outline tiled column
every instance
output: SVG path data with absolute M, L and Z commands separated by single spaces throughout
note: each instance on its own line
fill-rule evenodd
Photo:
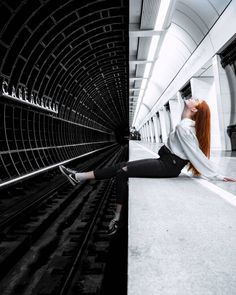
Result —
M 215 93 L 217 108 L 220 133 L 220 135 L 221 145 L 223 150 L 231 150 L 231 146 L 230 139 L 227 133 L 227 128 L 230 124 L 231 108 L 231 101 L 230 90 L 225 70 L 222 67 L 220 61 L 220 57 L 217 55 L 215 55 L 212 60 L 213 70 L 214 75 Z
M 154 121 L 152 116 L 151 120 L 152 124 L 153 138 L 153 142 L 156 142 L 156 138 L 154 126 Z
M 171 120 L 173 128 L 174 129 L 176 125 L 180 122 L 181 118 L 181 106 L 179 101 L 177 97 L 176 98 L 169 100 L 170 112 Z
M 152 136 L 151 132 L 150 121 L 147 122 L 148 136 L 148 141 L 151 142 L 151 138 Z
M 215 87 L 214 83 L 214 79 L 215 78 L 207 76 L 209 77 L 195 77 L 190 80 L 192 93 L 192 96 L 196 98 L 203 99 L 207 102 L 210 108 L 211 114 L 211 148 L 214 149 L 218 149 L 218 150 L 222 149 L 221 136 L 219 121 L 219 111 L 217 104 Z
M 158 120 L 157 115 L 154 115 L 153 117 L 154 131 L 155 137 L 155 141 L 158 143 L 160 143 L 160 137 L 158 125 Z
M 138 131 L 140 133 L 141 141 L 143 136 L 142 131 L 142 126 Z
M 166 105 L 164 108 L 164 112 L 166 124 L 167 135 L 169 134 L 172 129 L 171 121 L 170 112 L 169 105 Z
M 145 123 L 142 128 L 143 128 L 143 136 L 144 134 L 143 140 L 146 141 L 146 134 Z
M 149 121 L 150 138 L 150 141 L 153 142 L 154 142 L 154 138 L 153 127 L 153 123 L 151 118 Z
M 150 140 L 149 139 L 148 125 L 147 121 L 145 124 L 146 136 L 146 141 Z
M 145 123 L 146 137 L 146 141 L 149 141 L 149 133 L 148 122 Z
M 166 116 L 165 112 L 166 112 L 164 107 L 160 109 L 159 112 L 161 129 L 162 137 L 162 141 L 165 143 L 168 137 L 166 122 Z
M 141 130 L 140 134 L 141 132 L 141 140 L 144 140 L 145 137 L 144 132 L 144 127 L 142 126 Z
M 159 136 L 159 141 L 162 143 L 163 142 L 162 137 L 162 132 L 161 127 L 160 116 L 159 112 L 156 113 L 157 119 L 157 124 Z

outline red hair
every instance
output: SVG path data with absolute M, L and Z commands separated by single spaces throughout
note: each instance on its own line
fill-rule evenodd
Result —
M 195 121 L 196 137 L 197 137 L 199 143 L 199 147 L 208 159 L 210 156 L 210 110 L 208 105 L 203 99 L 196 107 L 197 111 L 194 115 L 192 119 Z M 189 162 L 188 171 L 190 170 L 195 176 L 199 176 L 200 174 L 194 166 L 190 163 Z

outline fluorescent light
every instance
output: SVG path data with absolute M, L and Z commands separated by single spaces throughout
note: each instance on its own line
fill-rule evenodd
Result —
M 152 65 L 151 63 L 147 63 L 145 66 L 144 74 L 143 77 L 145 78 L 149 78 L 149 75 Z
M 147 61 L 153 61 L 156 51 L 159 39 L 159 36 L 153 36 L 151 42 L 149 49 Z M 146 89 L 147 83 L 147 79 L 143 79 L 142 81 L 141 88 L 139 95 L 138 100 L 135 111 L 134 117 L 133 124 L 135 123 L 137 114 L 142 101 L 142 98 Z M 152 65 L 152 63 L 148 63 L 145 65 L 144 78 L 148 78 Z
M 142 89 L 141 88 L 137 102 L 136 109 L 135 107 L 135 112 L 134 116 L 133 123 L 135 122 L 138 110 L 141 103 L 143 94 L 144 94 L 144 90 Z
M 176 2 L 172 0 L 161 0 L 161 1 L 157 17 L 155 24 L 154 30 L 160 31 L 163 30 L 163 29 L 168 13 L 171 2 Z M 154 60 L 160 36 L 159 35 L 157 36 L 153 36 L 151 42 L 149 49 L 147 60 L 148 61 L 154 62 Z M 135 111 L 133 122 L 133 126 L 136 122 L 136 121 L 138 114 L 139 108 L 141 104 L 143 99 L 144 91 L 140 91 L 137 105 Z M 148 62 L 145 67 L 144 76 L 144 78 L 149 78 L 149 74 L 153 65 L 153 63 L 148 64 Z M 149 82 L 148 85 L 142 83 L 141 89 L 144 84 L 146 88 L 145 91 L 150 87 Z
M 161 0 L 161 1 L 157 17 L 155 25 L 154 30 L 162 30 L 163 28 L 164 23 L 167 15 L 168 9 L 170 5 L 171 0 Z
M 134 118 L 133 122 L 135 122 L 135 120 L 137 113 L 138 110 L 142 101 L 142 98 L 144 94 L 146 88 L 147 80 L 148 79 L 143 79 L 142 84 L 141 82 L 141 87 L 137 101 L 136 107 L 135 110 Z
M 151 42 L 149 49 L 147 60 L 149 61 L 153 61 L 157 47 L 158 43 L 160 37 L 158 36 L 153 36 Z
M 143 96 L 144 92 L 144 91 L 145 90 L 141 89 L 139 94 L 139 98 L 137 99 L 139 99 Z
M 141 90 L 145 90 L 147 82 L 147 79 L 143 79 L 141 85 Z

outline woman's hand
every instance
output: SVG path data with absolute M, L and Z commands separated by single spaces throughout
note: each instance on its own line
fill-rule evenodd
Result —
M 226 177 L 225 178 L 224 176 L 223 181 L 228 182 L 236 182 L 236 178 Z

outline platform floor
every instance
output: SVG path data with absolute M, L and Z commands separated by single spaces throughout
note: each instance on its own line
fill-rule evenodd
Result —
M 211 182 L 201 179 L 192 179 L 182 172 L 178 178 L 164 179 L 133 178 L 129 179 L 129 230 L 128 253 L 128 295 L 228 295 L 236 295 L 236 183 Z M 130 160 L 155 157 L 159 147 L 145 142 L 130 141 Z M 229 176 L 236 170 L 235 158 L 215 152 L 214 157 Z M 227 167 L 227 161 L 231 164 Z

